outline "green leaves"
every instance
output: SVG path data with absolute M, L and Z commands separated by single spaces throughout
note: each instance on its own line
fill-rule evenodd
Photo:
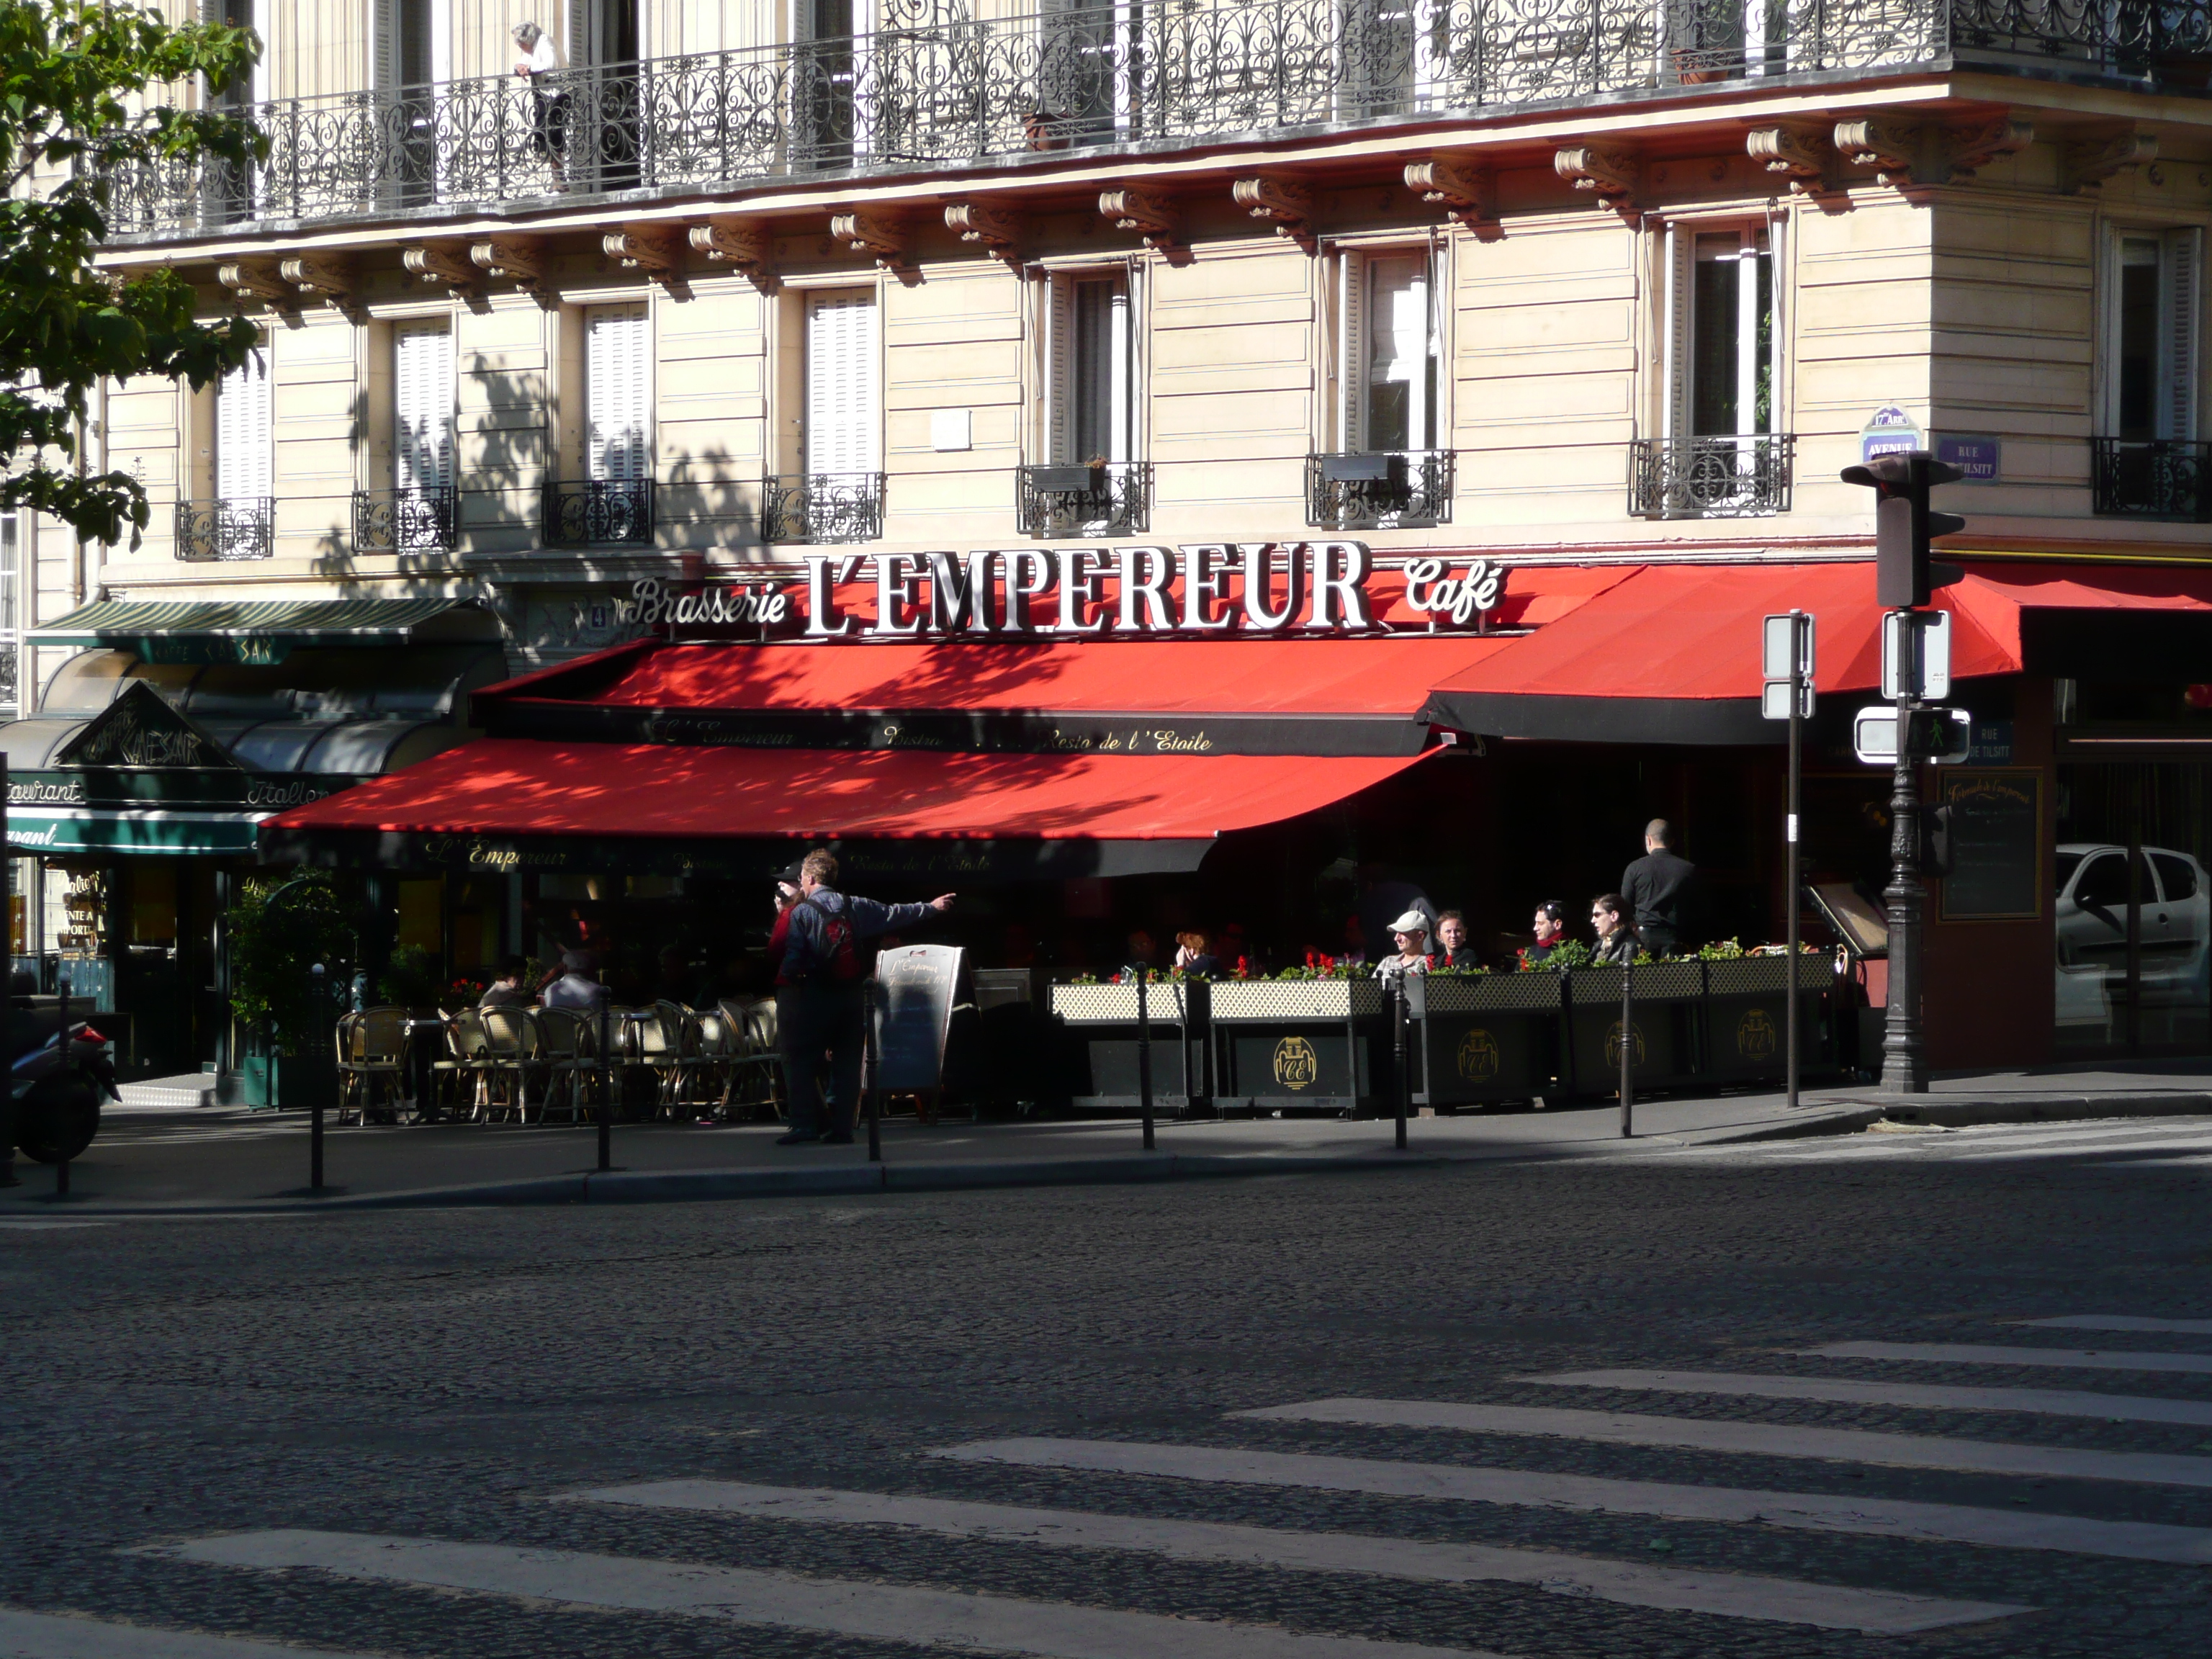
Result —
M 262 48 L 253 31 L 195 22 L 172 25 L 159 9 L 104 0 L 0 0 L 0 150 L 8 190 L 0 196 L 0 507 L 32 507 L 56 517 L 90 540 L 138 539 L 149 517 L 143 486 L 126 473 L 76 476 L 75 434 L 102 378 L 180 377 L 197 388 L 245 361 L 258 334 L 243 318 L 198 321 L 191 287 L 168 267 L 115 277 L 94 264 L 109 235 L 116 184 L 144 171 L 267 157 L 269 141 L 243 113 L 198 106 L 197 78 L 218 91 L 246 82 Z

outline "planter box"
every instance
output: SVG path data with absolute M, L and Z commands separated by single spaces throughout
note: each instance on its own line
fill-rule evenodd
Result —
M 1704 991 L 1703 963 L 1692 962 L 1653 963 L 1634 969 L 1630 1034 L 1634 1083 L 1638 1088 L 1674 1086 L 1694 1077 Z M 1585 1097 L 1610 1095 L 1618 1090 L 1623 1038 L 1620 1013 L 1623 969 L 1615 966 L 1574 969 L 1568 976 L 1570 1080 L 1574 1092 Z
M 1380 1103 L 1380 1081 L 1388 1073 L 1382 988 L 1373 979 L 1223 981 L 1211 987 L 1218 1097 L 1224 1101 L 1242 1100 L 1252 1109 L 1355 1115 Z
M 1138 985 L 1110 984 L 1051 986 L 1050 1010 L 1060 1027 L 1055 1095 L 1074 1109 L 1125 1111 L 1141 1108 Z M 1150 1025 L 1152 1093 L 1156 1107 L 1180 1110 L 1206 1098 L 1209 1082 L 1205 1030 L 1207 986 L 1201 982 L 1154 982 L 1144 988 L 1146 1016 Z
M 240 1059 L 239 1072 L 242 1103 L 252 1109 L 305 1109 L 320 1103 L 328 1108 L 335 1107 L 337 1096 L 335 1061 L 323 1054 L 275 1056 L 252 1054 Z M 272 1069 L 275 1086 L 272 1097 Z
M 1369 978 L 1346 980 L 1235 981 L 1215 982 L 1211 988 L 1212 1018 L 1216 1024 L 1261 1021 L 1344 1019 L 1381 1014 L 1384 1001 L 1380 982 Z
M 1133 1027 L 1139 1019 L 1138 985 L 1103 983 L 1093 985 L 1054 984 L 1051 988 L 1051 1012 L 1070 1024 L 1127 1024 Z M 1154 1024 L 1180 1024 L 1193 1000 L 1188 994 L 1194 988 L 1184 984 L 1154 982 L 1146 987 L 1146 1015 Z
M 1742 1080 L 1785 1077 L 1787 1005 L 1790 963 L 1778 955 L 1706 963 L 1708 994 L 1705 1008 L 1704 1073 L 1717 1079 Z M 1802 1025 L 1802 1064 L 1808 1067 L 1833 1060 L 1832 1030 L 1823 1015 L 1822 993 L 1833 989 L 1835 976 L 1830 958 L 1817 955 L 1800 955 L 1797 976 Z
M 1414 1105 L 1450 1107 L 1529 1099 L 1547 1091 L 1557 1072 L 1564 987 L 1559 975 L 1532 973 L 1410 978 L 1407 981 L 1409 1012 L 1414 1020 Z

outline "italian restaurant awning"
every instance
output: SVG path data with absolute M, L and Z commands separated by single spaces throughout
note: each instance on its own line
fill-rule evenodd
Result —
M 443 598 L 398 599 L 212 601 L 94 601 L 41 627 L 25 630 L 29 643 L 125 649 L 149 663 L 282 663 L 293 649 L 310 647 L 496 643 L 500 636 L 497 619 L 477 601 Z
M 283 813 L 263 825 L 262 852 L 270 861 L 486 871 L 694 870 L 765 876 L 813 842 L 837 842 L 847 866 L 859 874 L 995 878 L 1113 875 L 1194 870 L 1219 836 L 1299 817 L 1392 778 L 1424 757 L 1344 757 L 1319 768 L 1305 758 L 1255 756 L 980 754 L 623 744 L 487 738 L 450 750 L 393 775 Z

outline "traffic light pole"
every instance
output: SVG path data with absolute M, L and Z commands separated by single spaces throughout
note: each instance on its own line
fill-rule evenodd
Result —
M 1893 776 L 1892 813 L 1892 876 L 1885 894 L 1888 927 L 1887 986 L 1881 1088 L 1886 1092 L 1916 1094 L 1927 1092 L 1921 1016 L 1920 956 L 1925 896 L 1919 872 L 1920 811 L 1911 729 L 1916 698 L 1901 690 L 1897 700 L 1897 756 Z
M 1798 990 L 1800 939 L 1800 837 L 1802 757 L 1803 635 L 1810 621 L 1794 611 L 1791 615 L 1791 672 L 1788 732 L 1788 785 L 1786 862 L 1788 985 L 1786 1008 L 1786 1105 L 1793 1110 L 1799 1105 L 1802 999 Z

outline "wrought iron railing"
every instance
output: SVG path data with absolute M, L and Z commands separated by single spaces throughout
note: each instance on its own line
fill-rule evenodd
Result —
M 2212 442 L 2189 441 L 2129 441 L 2109 438 L 2093 438 L 2093 510 L 2097 515 L 2154 518 L 2203 522 L 2212 521 Z
M 270 156 L 246 171 L 184 164 L 112 180 L 112 233 L 185 234 L 246 219 L 305 220 L 506 202 L 544 193 L 713 187 L 822 170 L 896 170 L 1097 145 L 1173 143 L 1364 120 L 1414 118 L 1724 81 L 1945 64 L 1956 56 L 2081 73 L 2103 71 L 2201 83 L 2212 52 L 2211 0 L 1235 0 L 1079 3 L 1039 15 L 976 19 L 965 0 L 886 0 L 884 21 L 871 35 L 570 69 L 533 80 L 507 75 L 259 104 L 250 112 L 271 139 Z
M 20 658 L 22 647 L 20 639 L 10 637 L 0 640 L 0 711 L 13 719 L 20 711 Z
M 1775 514 L 1790 511 L 1795 442 L 1794 434 L 1639 440 L 1630 448 L 1630 513 L 1650 518 L 1729 517 Z
M 175 557 L 182 562 L 223 562 L 267 559 L 273 556 L 274 499 L 264 497 L 203 501 L 179 501 L 176 509 Z
M 886 478 L 881 472 L 770 476 L 763 481 L 762 538 L 767 543 L 804 544 L 852 543 L 879 538 L 882 535 Z
M 571 482 L 547 481 L 544 492 L 544 538 L 550 546 L 653 545 L 654 539 L 653 483 L 650 478 Z
M 452 550 L 456 544 L 457 493 L 448 486 L 356 492 L 353 501 L 353 544 L 357 551 L 416 552 Z
M 1455 466 L 1455 453 L 1448 450 L 1310 454 L 1307 459 L 1306 488 L 1309 526 L 1340 529 L 1410 528 L 1449 523 Z
M 1035 537 L 1139 534 L 1148 531 L 1152 490 L 1152 467 L 1148 462 L 1023 465 L 1018 474 L 1018 515 L 1022 532 Z

